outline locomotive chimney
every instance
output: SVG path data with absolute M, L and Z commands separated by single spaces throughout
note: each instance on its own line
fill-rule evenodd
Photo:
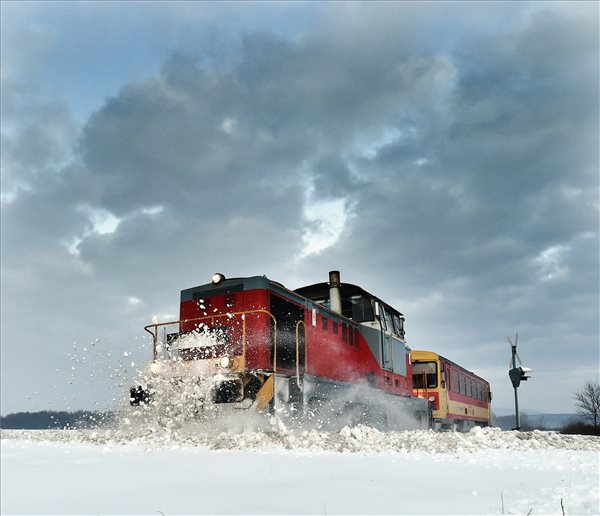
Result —
M 340 271 L 329 271 L 330 296 L 330 309 L 335 312 L 341 315 L 342 313 L 342 307 L 340 289 Z

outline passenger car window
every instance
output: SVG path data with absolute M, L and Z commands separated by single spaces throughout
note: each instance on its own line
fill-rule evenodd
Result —
M 451 369 L 451 381 L 452 391 L 456 393 L 459 393 L 459 388 L 458 373 L 455 369 Z
M 459 384 L 460 394 L 462 395 L 466 395 L 466 379 L 464 375 L 459 373 Z

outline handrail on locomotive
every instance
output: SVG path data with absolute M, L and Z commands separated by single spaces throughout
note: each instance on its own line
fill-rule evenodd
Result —
M 212 315 L 195 318 L 153 323 L 145 326 L 144 330 L 152 336 L 153 356 L 153 362 L 158 359 L 157 345 L 160 341 L 158 337 L 158 328 L 177 324 L 181 328 L 181 323 L 193 323 L 210 320 L 212 326 L 215 319 L 226 317 L 229 319 L 237 316 L 241 316 L 242 322 L 242 356 L 245 363 L 246 357 L 246 315 L 258 313 L 262 313 L 268 315 L 273 322 L 274 327 L 273 338 L 274 342 L 273 369 L 273 373 L 276 374 L 277 364 L 277 319 L 270 311 L 261 309 L 243 311 Z M 304 333 L 306 338 L 306 326 L 304 321 L 298 321 L 296 325 L 296 376 L 298 388 L 300 385 L 299 350 L 299 328 L 301 324 L 304 328 Z M 178 332 L 179 336 L 190 332 Z M 149 329 L 154 327 L 154 332 Z

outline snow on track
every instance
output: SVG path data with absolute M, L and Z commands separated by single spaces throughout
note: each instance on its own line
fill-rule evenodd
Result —
M 429 453 L 478 452 L 485 449 L 501 449 L 517 451 L 548 449 L 558 449 L 586 451 L 600 451 L 600 437 L 591 436 L 565 435 L 555 432 L 533 430 L 533 432 L 503 431 L 497 428 L 474 428 L 469 433 L 423 431 L 383 432 L 364 426 L 346 427 L 338 432 L 327 432 L 314 430 L 290 431 L 280 424 L 276 430 L 268 431 L 219 432 L 212 433 L 193 426 L 174 429 L 167 427 L 133 431 L 118 429 L 90 430 L 15 430 L 2 432 L 2 439 L 14 439 L 29 441 L 67 442 L 108 445 L 142 445 L 148 448 L 171 448 L 175 446 L 191 446 L 219 450 L 292 450 L 373 453 L 391 452 L 404 453 L 416 452 Z
M 158 427 L 135 431 L 118 428 L 99 430 L 2 431 L 1 514 L 410 514 L 561 514 L 563 504 L 567 515 L 600 514 L 598 487 L 600 438 L 562 435 L 554 432 L 504 432 L 493 428 L 473 430 L 467 434 L 420 431 L 383 433 L 367 427 L 345 428 L 338 432 L 292 431 L 277 425 L 268 431 L 209 432 L 189 427 Z

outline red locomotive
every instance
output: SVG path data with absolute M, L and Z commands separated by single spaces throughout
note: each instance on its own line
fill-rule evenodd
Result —
M 180 320 L 145 326 L 153 341 L 153 358 L 146 381 L 130 390 L 131 405 L 147 404 L 168 389 L 170 396 L 186 388 L 185 403 L 196 413 L 222 406 L 285 414 L 298 421 L 335 422 L 340 425 L 362 423 L 389 429 L 424 427 L 429 426 L 431 413 L 428 399 L 413 395 L 413 375 L 410 351 L 404 338 L 404 318 L 401 313 L 358 286 L 340 283 L 339 271 L 331 271 L 328 283 L 319 283 L 291 291 L 264 276 L 227 278 L 217 272 L 210 283 L 181 291 Z

